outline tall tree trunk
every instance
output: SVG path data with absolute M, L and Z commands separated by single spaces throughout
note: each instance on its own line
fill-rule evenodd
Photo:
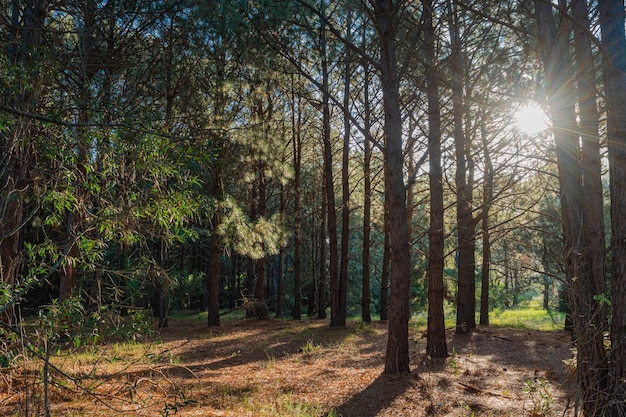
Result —
M 611 241 L 613 252 L 611 271 L 612 307 L 610 365 L 610 388 L 612 396 L 609 408 L 610 415 L 614 417 L 626 415 L 626 350 L 626 291 L 626 214 L 624 207 L 626 200 L 626 105 L 626 37 L 624 27 L 624 3 L 620 0 L 603 0 L 598 2 L 602 40 L 606 55 L 603 68 L 607 115 L 607 134 L 609 154 L 611 207 Z
M 345 326 L 347 317 L 347 294 L 349 259 L 350 247 L 349 249 L 350 237 L 350 187 L 349 176 L 350 170 L 349 163 L 351 130 L 350 115 L 350 110 L 351 62 L 352 56 L 348 47 L 346 47 L 344 70 L 344 84 L 343 99 L 344 127 L 342 157 L 342 217 L 341 240 L 340 268 L 339 285 L 339 307 L 336 325 Z M 351 23 L 352 21 L 351 12 L 348 8 L 346 20 L 346 40 L 351 43 Z
M 265 94 L 257 98 L 255 108 L 255 112 L 263 128 L 263 138 L 265 143 L 269 143 L 272 134 L 273 102 L 271 91 L 271 87 L 267 81 L 265 84 Z M 267 186 L 268 180 L 266 174 L 267 164 L 262 158 L 258 161 L 257 184 L 258 189 L 257 210 L 257 220 L 267 219 Z M 267 276 L 267 257 L 264 253 L 261 258 L 257 260 L 257 281 L 254 294 L 254 298 L 259 302 L 264 304 L 266 296 Z M 259 320 L 268 318 L 268 310 L 265 308 L 257 311 Z M 264 103 L 266 97 L 267 104 Z
M 331 327 L 336 327 L 345 325 L 345 321 L 342 317 L 342 310 L 340 290 L 338 248 L 337 216 L 333 176 L 333 163 L 332 152 L 333 154 L 331 135 L 329 93 L 329 76 L 327 58 L 326 33 L 325 21 L 323 19 L 320 30 L 320 40 L 322 59 L 321 67 L 323 80 L 322 84 L 323 138 L 323 149 L 325 188 L 327 199 L 327 221 L 329 245 L 330 281 L 331 313 Z M 322 6 L 322 14 L 325 14 L 325 3 Z
M 407 220 L 407 227 L 408 239 L 411 249 L 413 240 L 413 222 L 416 204 L 415 203 L 415 182 L 414 178 L 416 177 L 415 156 L 415 146 L 416 138 L 414 137 L 415 125 L 412 117 L 408 117 L 408 122 L 406 150 L 407 168 L 406 167 L 408 180 L 406 186 L 406 202 L 407 210 L 406 214 Z M 414 266 L 413 259 L 413 250 L 410 249 L 409 256 L 410 257 L 411 279 L 413 279 Z
M 264 301 L 266 294 L 266 269 L 267 259 L 263 255 L 260 259 L 256 260 L 256 266 L 257 278 L 255 287 L 254 296 L 258 301 Z M 266 198 L 266 179 L 263 171 L 264 167 L 262 165 L 259 169 L 258 178 L 258 189 L 257 212 L 257 220 L 265 218 L 267 213 Z
M 371 113 L 369 92 L 370 76 L 368 63 L 364 61 L 363 66 L 364 122 L 364 152 L 363 173 L 364 179 L 363 224 L 362 257 L 362 282 L 361 315 L 362 321 L 367 323 L 371 322 L 371 274 L 370 270 L 371 238 L 371 201 L 372 197 L 371 178 L 371 160 L 372 156 L 371 145 L 369 134 L 371 127 Z M 365 31 L 363 36 L 364 38 L 363 43 L 365 46 Z
M 430 205 L 429 241 L 428 264 L 428 295 L 427 354 L 434 358 L 444 358 L 448 356 L 445 329 L 444 302 L 445 290 L 443 277 L 444 269 L 444 207 L 441 139 L 441 115 L 438 74 L 436 62 L 435 33 L 433 22 L 434 14 L 432 0 L 423 0 L 424 42 L 424 55 L 426 67 L 426 91 L 428 103 L 428 142 L 429 164 Z
M 319 230 L 319 261 L 318 294 L 318 319 L 326 319 L 326 288 L 327 278 L 326 280 L 327 270 L 326 264 L 327 258 L 327 212 L 328 212 L 327 195 L 324 189 L 324 185 L 322 183 L 322 191 L 321 196 L 322 200 L 321 209 L 321 216 Z
M 597 106 L 596 72 L 590 39 L 587 33 L 581 26 L 590 28 L 587 4 L 586 0 L 573 0 L 572 5 L 573 18 L 578 23 L 573 25 L 574 29 L 576 72 L 578 99 L 578 114 L 581 137 L 581 161 L 583 192 L 583 211 L 586 243 L 589 252 L 585 264 L 590 276 L 590 283 L 593 287 L 596 294 L 603 294 L 607 292 L 606 279 L 606 260 L 602 172 L 599 129 L 599 117 Z M 601 334 L 607 330 L 607 311 L 602 305 L 593 317 L 594 325 Z
M 384 129 L 386 136 L 384 151 L 385 193 L 389 200 L 390 240 L 392 269 L 391 274 L 391 294 L 388 337 L 385 364 L 385 373 L 391 374 L 409 372 L 408 322 L 410 317 L 410 253 L 406 212 L 406 189 L 404 183 L 402 131 L 402 123 L 400 107 L 399 78 L 397 67 L 395 36 L 397 25 L 399 3 L 389 0 L 372 0 L 374 21 L 380 44 L 381 68 L 381 82 L 385 119 Z
M 472 308 L 475 304 L 475 293 L 471 291 L 475 285 L 473 233 L 474 228 L 472 215 L 471 198 L 472 191 L 468 183 L 467 141 L 463 125 L 465 109 L 463 97 L 464 72 L 460 30 L 455 0 L 448 0 L 449 14 L 449 26 L 451 42 L 451 76 L 454 130 L 453 134 L 455 146 L 456 166 L 455 181 L 457 197 L 456 209 L 458 246 L 457 267 L 458 273 L 456 329 L 457 333 L 466 333 L 475 327 L 475 313 Z
M 294 192 L 294 269 L 294 305 L 292 313 L 293 320 L 301 320 L 301 313 L 302 257 L 301 239 L 302 217 L 300 204 L 301 198 L 301 171 L 302 149 L 301 127 L 302 119 L 301 103 L 300 98 L 296 98 L 294 90 L 292 98 L 292 132 L 293 140 Z
M 209 327 L 220 325 L 219 302 L 219 274 L 220 270 L 219 266 L 220 256 L 220 240 L 218 228 L 221 221 L 217 207 L 210 219 L 210 226 L 211 234 L 209 248 L 209 264 L 207 285 L 208 303 L 207 307 L 208 313 L 208 317 L 207 321 Z M 216 167 L 213 177 L 213 195 L 217 198 L 221 196 L 221 177 L 222 173 L 220 168 Z
M 168 303 L 170 280 L 167 271 L 169 259 L 169 249 L 165 240 L 163 238 L 159 240 L 158 271 L 156 278 L 158 280 L 157 287 L 159 301 L 157 306 L 158 314 L 158 328 L 164 328 L 168 326 L 168 321 L 167 317 L 168 309 Z
M 607 308 L 602 302 L 598 302 L 596 295 L 607 294 L 606 275 L 606 259 L 602 176 L 597 104 L 596 74 L 591 44 L 591 40 L 581 26 L 590 28 L 588 10 L 586 0 L 572 0 L 572 11 L 575 22 L 574 32 L 579 125 L 580 129 L 581 157 L 582 204 L 583 224 L 582 244 L 584 249 L 581 267 L 584 271 L 578 275 L 585 279 L 577 281 L 581 307 L 589 310 L 585 317 L 583 346 L 579 348 L 580 354 L 588 363 L 590 373 L 588 382 L 592 390 L 590 399 L 596 403 L 588 406 L 583 405 L 583 410 L 587 413 L 596 413 L 603 405 L 607 388 L 608 362 L 604 346 L 604 335 L 608 331 Z
M 490 211 L 493 198 L 493 186 L 494 178 L 493 165 L 491 159 L 485 124 L 485 120 L 481 119 L 481 132 L 484 164 L 483 183 L 482 222 L 482 246 L 481 287 L 480 314 L 480 325 L 486 326 L 489 325 L 489 304 L 491 257 L 491 243 L 489 231 Z
M 575 111 L 576 93 L 573 85 L 572 68 L 569 50 L 570 24 L 565 17 L 561 15 L 559 29 L 555 26 L 552 5 L 536 0 L 535 4 L 538 24 L 541 54 L 546 74 L 546 92 L 553 123 L 559 176 L 561 209 L 563 227 L 568 300 L 572 311 L 574 334 L 578 346 L 577 359 L 577 375 L 581 405 L 585 416 L 597 416 L 604 401 L 606 379 L 603 375 L 606 366 L 603 341 L 603 331 L 594 327 L 595 317 L 602 314 L 603 309 L 594 298 L 598 293 L 593 279 L 592 266 L 593 249 L 588 245 L 589 225 L 583 196 L 593 199 L 593 184 L 586 184 L 581 166 L 581 150 Z M 602 328 L 604 323 L 596 323 Z M 581 112 L 580 117 L 587 116 Z
M 391 254 L 390 233 L 391 235 L 389 216 L 389 199 L 385 196 L 384 207 L 384 232 L 383 253 L 383 257 L 381 275 L 380 306 L 380 320 L 385 321 L 389 319 L 389 292 L 391 277 Z
M 256 261 L 257 282 L 255 287 L 254 298 L 261 303 L 265 303 L 267 279 L 267 256 L 264 255 Z M 267 182 L 264 172 L 264 167 L 263 165 L 259 171 L 258 194 L 258 211 L 257 209 L 258 219 L 262 219 L 266 217 L 267 213 L 267 203 L 266 194 Z M 268 313 L 267 309 L 259 309 L 257 318 L 262 319 L 266 319 Z
M 281 246 L 278 257 L 277 287 L 276 304 L 276 310 L 275 312 L 276 318 L 282 318 L 284 314 L 285 280 L 285 256 L 286 250 L 284 246 Z M 284 186 L 281 183 L 280 190 L 280 215 L 283 220 L 285 217 L 285 209 L 286 207 Z

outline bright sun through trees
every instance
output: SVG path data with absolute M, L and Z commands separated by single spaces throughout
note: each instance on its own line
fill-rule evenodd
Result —
M 515 124 L 515 128 L 521 132 L 528 135 L 533 135 L 543 131 L 549 127 L 548 118 L 543 109 L 536 104 L 528 104 L 518 109 L 514 114 Z

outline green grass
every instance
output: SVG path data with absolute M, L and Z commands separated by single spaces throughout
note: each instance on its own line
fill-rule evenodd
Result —
M 564 321 L 564 313 L 558 312 L 553 310 L 547 311 L 537 304 L 531 303 L 527 305 L 509 309 L 497 308 L 489 312 L 490 327 L 504 327 L 528 330 L 533 330 L 550 331 L 563 329 Z M 425 331 L 427 324 L 427 314 L 425 310 L 413 314 L 410 325 L 418 331 Z M 445 310 L 445 327 L 449 329 L 454 327 L 456 323 L 455 311 L 450 305 Z M 478 313 L 476 316 L 476 323 L 480 322 Z
M 549 331 L 563 329 L 564 313 L 553 311 L 546 311 L 536 301 L 510 309 L 496 308 L 489 312 L 490 325 L 494 327 L 506 327 L 522 329 Z M 410 325 L 417 330 L 425 330 L 427 325 L 427 313 L 425 308 L 413 312 Z M 172 318 L 206 320 L 208 315 L 205 311 L 201 313 L 181 310 L 171 313 Z M 241 310 L 228 311 L 223 309 L 221 319 L 226 322 L 245 319 L 245 312 Z M 454 306 L 447 304 L 445 310 L 445 328 L 451 328 L 455 326 L 456 320 Z M 360 317 L 352 317 L 348 320 L 356 322 L 355 333 L 368 332 L 375 332 L 375 330 L 366 324 L 360 322 Z M 297 332 L 292 327 L 283 332 Z M 372 317 L 373 321 L 378 321 L 379 317 Z M 476 319 L 478 324 L 479 316 L 477 312 Z M 287 317 L 283 320 L 292 320 Z
M 508 327 L 522 329 L 550 331 L 563 329 L 564 319 L 564 314 L 556 311 L 547 311 L 540 307 L 531 305 L 507 310 L 497 309 L 490 313 L 490 325 L 494 327 Z
M 169 317 L 180 319 L 194 319 L 207 321 L 208 312 L 199 312 L 196 310 L 177 310 L 170 312 Z M 228 310 L 224 309 L 220 311 L 220 321 L 228 321 L 241 320 L 245 318 L 245 312 L 243 309 L 233 310 Z
M 254 411 L 256 416 L 263 417 L 272 417 L 276 416 L 293 417 L 317 417 L 321 416 L 334 417 L 338 416 L 335 410 L 328 411 L 322 404 L 311 404 L 295 398 L 289 393 L 277 397 L 273 401 L 273 405 L 269 407 L 265 406 L 257 407 L 252 407 L 251 411 Z

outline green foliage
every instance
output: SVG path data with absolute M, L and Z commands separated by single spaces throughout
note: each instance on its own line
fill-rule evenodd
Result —
M 600 306 L 605 306 L 605 305 L 610 307 L 611 305 L 611 299 L 607 295 L 603 293 L 604 294 L 598 294 L 593 296 L 593 299 L 598 302 Z
M 455 347 L 453 347 L 451 355 L 448 357 L 447 361 L 455 376 L 458 376 L 460 372 L 456 356 L 456 352 L 454 348 Z
M 126 317 L 121 316 L 119 309 L 111 307 L 101 307 L 92 312 L 86 311 L 79 297 L 73 297 L 60 303 L 56 299 L 49 305 L 40 310 L 36 330 L 39 337 L 56 346 L 73 349 L 77 349 L 83 346 L 94 345 L 106 340 L 116 339 L 123 340 L 138 340 L 150 334 L 152 326 L 150 317 L 144 310 L 136 310 Z
M 173 310 L 184 309 L 188 309 L 197 308 L 202 294 L 206 291 L 205 286 L 205 275 L 202 273 L 191 273 L 185 274 L 181 271 L 174 271 L 174 273 L 169 275 L 173 277 L 173 284 L 170 290 L 170 305 Z
M 222 204 L 222 209 L 226 212 L 219 227 L 218 232 L 222 238 L 225 245 L 232 247 L 238 254 L 247 256 L 253 259 L 259 259 L 267 255 L 273 255 L 277 254 L 280 248 L 286 244 L 289 234 L 283 226 L 279 216 L 274 216 L 268 219 L 262 218 L 255 221 L 250 220 L 239 205 L 233 198 L 227 198 Z
M 524 407 L 527 412 L 529 417 L 549 417 L 554 415 L 557 413 L 553 409 L 553 405 L 554 401 L 551 387 L 549 382 L 544 378 L 537 379 L 526 381 L 524 391 L 527 395 L 527 401 L 530 402 L 529 407 Z
M 312 339 L 308 339 L 304 345 L 300 348 L 300 352 L 305 353 L 311 353 L 313 352 L 321 349 L 321 345 L 316 345 L 314 344 Z

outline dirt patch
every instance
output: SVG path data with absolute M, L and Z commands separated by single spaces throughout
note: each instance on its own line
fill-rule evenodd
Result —
M 331 329 L 326 321 L 300 321 L 254 320 L 224 323 L 219 329 L 208 329 L 204 320 L 196 319 L 174 320 L 154 343 L 136 358 L 109 351 L 98 357 L 98 367 L 75 360 L 69 371 L 84 374 L 83 384 L 90 386 L 91 395 L 69 384 L 66 388 L 53 387 L 53 392 L 72 390 L 77 394 L 72 397 L 53 394 L 51 407 L 54 415 L 90 415 L 117 414 L 143 416 L 323 416 L 327 414 L 346 417 L 403 416 L 523 416 L 571 415 L 573 377 L 564 362 L 571 358 L 569 334 L 563 332 L 546 332 L 488 328 L 475 330 L 471 335 L 459 336 L 449 333 L 448 347 L 451 357 L 445 360 L 432 360 L 423 354 L 426 342 L 422 333 L 413 332 L 411 374 L 397 376 L 382 375 L 386 340 L 386 323 L 352 323 L 345 328 Z M 20 393 L 9 391 L 0 395 L 0 415 L 10 415 L 20 411 Z

